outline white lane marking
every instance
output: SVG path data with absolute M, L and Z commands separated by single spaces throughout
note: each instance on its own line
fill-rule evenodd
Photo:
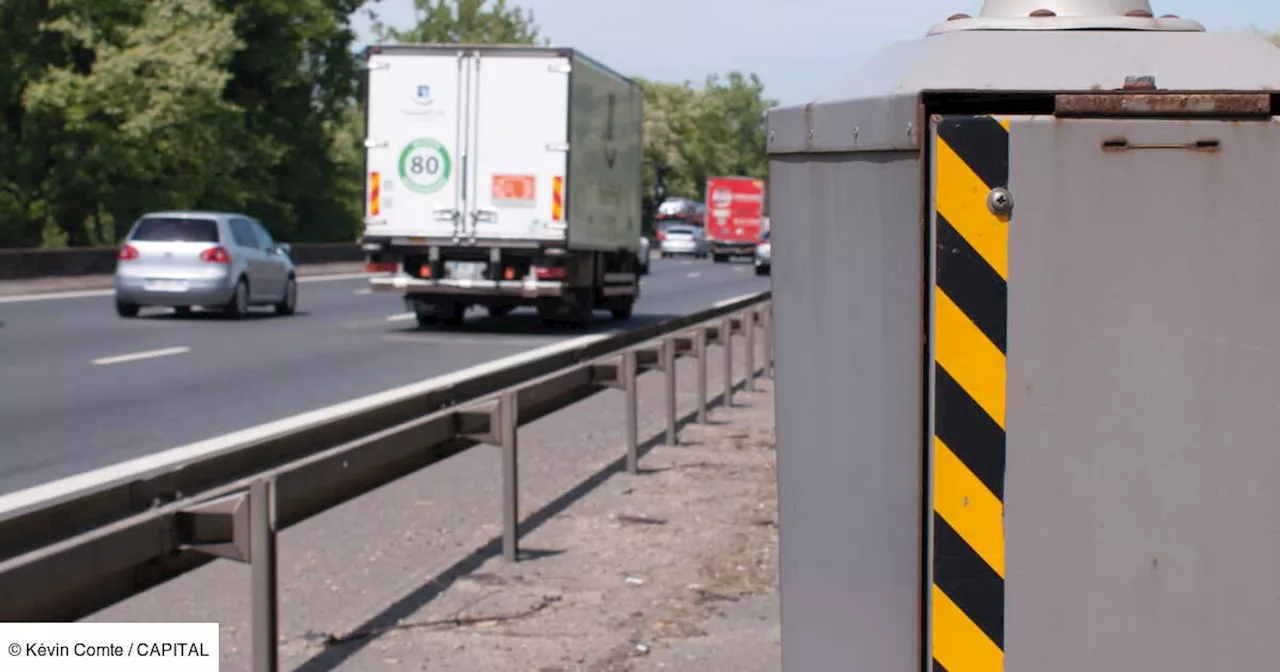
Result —
M 711 307 L 717 308 L 741 301 L 761 294 L 764 292 L 754 292 L 730 298 L 713 303 Z
M 735 267 L 735 272 L 744 273 L 748 271 L 747 267 L 743 267 L 739 266 L 741 267 Z
M 434 389 L 446 387 L 460 381 L 582 346 L 614 336 L 621 330 L 615 329 L 551 344 L 422 381 L 187 445 L 178 447 L 8 494 L 0 496 L 0 522 L 35 509 L 76 498 L 88 492 L 103 490 L 151 474 L 174 469 L 211 456 L 232 452 L 246 444 L 290 433 L 340 417 L 351 416 L 379 406 L 420 395 Z
M 388 322 L 395 322 L 406 321 L 415 319 L 416 315 L 415 313 L 410 312 L 408 313 L 403 313 L 389 316 L 384 319 Z
M 454 335 L 430 335 L 418 332 L 414 332 L 407 334 L 387 334 L 380 337 L 383 342 L 422 345 L 426 344 L 435 345 L 452 345 L 505 346 L 525 348 L 535 344 L 540 340 L 545 340 L 532 337 L 526 339 L 516 338 L 505 338 L 498 336 L 482 335 L 475 337 L 458 337 Z
M 354 295 L 369 295 L 373 294 L 372 289 L 360 289 L 353 291 Z
M 692 278 L 697 278 L 701 276 L 703 274 L 700 272 L 694 272 L 688 274 L 687 277 Z
M 191 351 L 191 348 L 183 346 L 168 348 L 122 355 L 99 358 L 91 361 L 91 364 L 98 365 L 107 365 L 155 358 L 187 353 Z
M 115 292 L 114 288 L 108 289 L 82 290 L 62 292 L 36 293 L 7 296 L 0 296 L 0 304 L 66 299 L 87 298 L 113 296 Z M 297 278 L 298 283 L 302 284 L 366 278 L 372 277 L 373 274 L 363 273 L 353 273 L 351 274 L 338 274 L 314 276 L 305 276 Z

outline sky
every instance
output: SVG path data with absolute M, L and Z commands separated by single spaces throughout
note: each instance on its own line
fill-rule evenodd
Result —
M 532 11 L 543 35 L 559 46 L 572 47 L 628 75 L 666 82 L 703 81 L 707 75 L 738 71 L 758 74 L 766 88 L 766 95 L 786 105 L 807 103 L 847 76 L 860 63 L 889 44 L 921 38 L 931 26 L 956 13 L 978 14 L 982 0 L 507 0 Z M 1280 32 L 1280 3 L 1275 0 L 1150 0 L 1156 15 L 1173 14 L 1199 21 L 1212 31 L 1236 31 L 1254 28 Z M 413 25 L 413 0 L 378 0 L 365 6 L 379 14 L 383 22 L 399 28 Z M 362 14 L 353 21 L 361 47 L 373 40 L 369 19 Z

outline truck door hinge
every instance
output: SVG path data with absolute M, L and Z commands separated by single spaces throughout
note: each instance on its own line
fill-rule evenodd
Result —
M 368 138 L 363 142 L 365 149 L 384 148 L 389 147 L 389 142 L 385 140 L 377 140 L 372 138 Z
M 569 151 L 570 147 L 569 143 L 548 143 L 546 146 L 547 151 L 558 152 L 565 152 Z
M 385 69 L 390 69 L 390 63 L 383 61 L 377 61 L 371 60 L 366 63 L 365 68 L 370 71 L 374 70 Z
M 569 64 L 555 64 L 548 66 L 548 71 L 553 73 L 568 74 L 572 72 L 572 66 Z

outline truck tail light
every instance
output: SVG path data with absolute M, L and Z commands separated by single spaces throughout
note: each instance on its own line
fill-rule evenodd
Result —
M 369 175 L 369 214 L 376 217 L 380 215 L 380 196 L 381 189 L 379 172 L 371 172 Z
M 552 181 L 553 192 L 552 197 L 552 222 L 563 222 L 563 196 L 564 178 L 561 176 L 555 176 Z
M 535 277 L 540 280 L 563 280 L 567 278 L 567 267 L 535 267 Z
M 397 264 L 394 262 L 371 262 L 366 265 L 366 273 L 394 273 L 397 269 Z

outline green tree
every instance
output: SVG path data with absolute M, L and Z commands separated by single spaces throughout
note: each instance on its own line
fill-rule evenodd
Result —
M 217 0 L 224 9 L 236 15 L 235 31 L 244 44 L 228 66 L 232 74 L 225 93 L 226 100 L 245 110 L 247 135 L 254 139 L 253 157 L 236 176 L 241 182 L 265 187 L 243 206 L 266 223 L 275 236 L 288 240 L 325 241 L 352 241 L 360 227 L 359 169 L 341 161 L 352 149 L 335 143 L 351 140 L 343 124 L 350 121 L 357 94 L 358 58 L 351 49 L 354 38 L 349 17 L 364 4 L 361 0 Z
M 225 67 L 240 44 L 232 29 L 232 16 L 216 8 L 211 0 L 153 0 L 140 6 L 119 2 L 97 4 L 98 12 L 81 11 L 83 4 L 66 0 L 49 2 L 54 18 L 41 23 L 41 31 L 60 40 L 72 56 L 62 65 L 48 67 L 25 88 L 24 100 L 26 130 L 51 140 L 42 158 L 47 169 L 35 191 L 44 199 L 42 207 L 28 213 L 39 220 L 44 244 L 101 245 L 116 242 L 117 221 L 130 219 L 140 207 L 194 207 L 200 203 L 232 204 L 242 196 L 233 177 L 242 159 L 238 140 L 239 110 L 221 99 L 228 77 Z
M 402 43 L 527 44 L 547 43 L 540 36 L 532 12 L 510 5 L 504 0 L 414 0 L 415 24 L 404 30 L 389 28 L 380 22 L 375 22 L 375 32 L 381 40 Z
M 676 84 L 641 82 L 645 92 L 645 212 L 647 221 L 656 207 L 657 170 L 664 169 L 665 195 L 703 200 L 706 178 L 716 175 L 740 175 L 763 178 L 767 175 L 766 124 L 765 111 L 778 103 L 764 96 L 762 84 L 756 76 L 732 72 L 725 78 L 710 76 L 700 89 L 690 83 Z

